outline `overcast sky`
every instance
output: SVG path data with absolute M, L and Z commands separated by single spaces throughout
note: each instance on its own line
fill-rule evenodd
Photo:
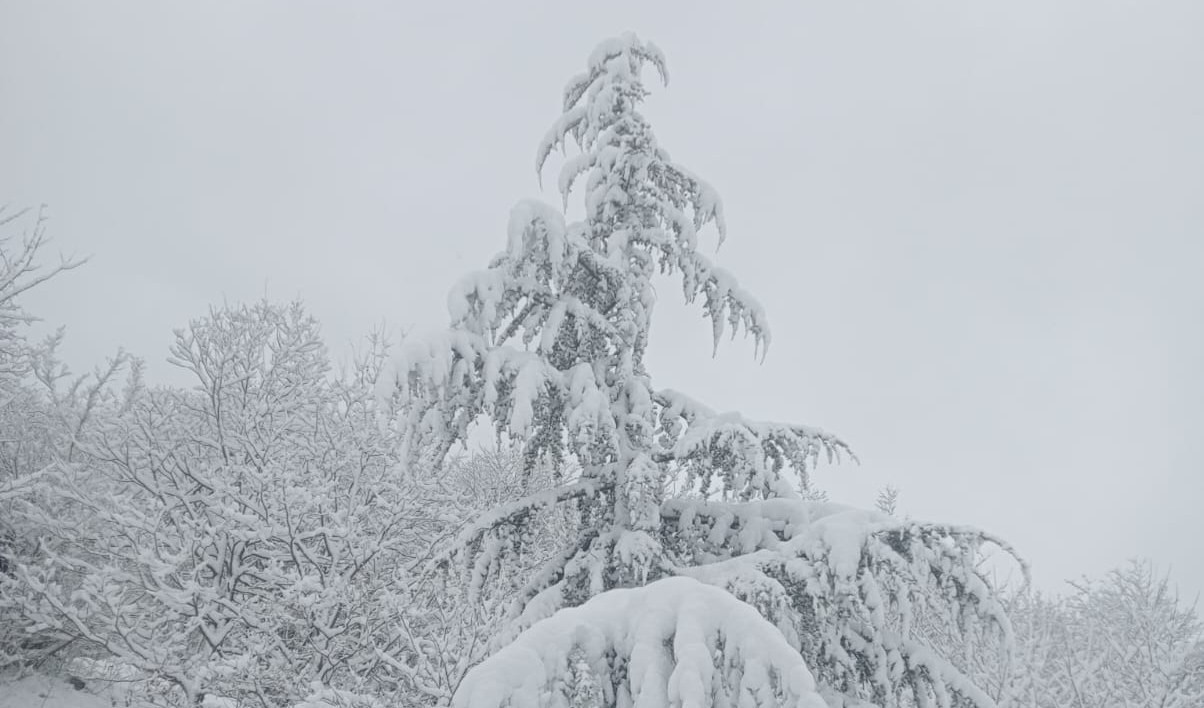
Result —
M 666 52 L 673 83 L 650 98 L 647 113 L 673 158 L 712 182 L 724 197 L 730 238 L 716 257 L 766 304 L 775 337 L 766 363 L 755 364 L 751 343 L 728 343 L 711 359 L 708 326 L 666 285 L 652 334 L 650 369 L 657 386 L 679 388 L 721 409 L 821 426 L 847 438 L 863 464 L 821 469 L 815 480 L 838 500 L 866 506 L 887 482 L 901 488 L 901 509 L 916 517 L 976 524 L 1010 539 L 1031 561 L 1042 588 L 1148 555 L 1194 595 L 1204 581 L 1204 2 L 1115 1 L 686 3 L 44 2 L 0 0 L 0 204 L 48 204 L 55 247 L 93 259 L 27 299 L 29 309 L 69 331 L 66 353 L 75 368 L 87 368 L 121 345 L 148 360 L 154 380 L 182 382 L 164 361 L 173 330 L 220 301 L 302 297 L 321 320 L 335 354 L 378 322 L 425 329 L 445 323 L 448 287 L 503 247 L 508 209 L 518 199 L 540 194 L 533 167 L 536 144 L 558 113 L 561 89 L 599 39 L 631 28 Z

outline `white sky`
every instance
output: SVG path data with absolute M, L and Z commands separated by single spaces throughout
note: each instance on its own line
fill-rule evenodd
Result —
M 335 352 L 379 322 L 427 327 L 443 323 L 448 287 L 503 246 L 509 205 L 540 192 L 532 169 L 536 144 L 558 112 L 560 91 L 598 40 L 630 27 L 666 50 L 673 81 L 647 107 L 664 147 L 723 194 L 731 238 L 716 257 L 764 301 L 775 337 L 767 363 L 754 364 L 751 343 L 728 344 L 711 359 L 708 326 L 666 286 L 651 341 L 654 382 L 748 415 L 817 424 L 850 440 L 864 463 L 819 471 L 815 480 L 838 500 L 867 506 L 886 482 L 902 488 L 901 507 L 912 516 L 980 525 L 1009 539 L 1031 560 L 1043 588 L 1144 555 L 1168 568 L 1187 594 L 1204 590 L 1204 282 L 1204 3 L 1112 0 L 979 2 L 947 0 L 921 3 L 588 3 L 0 2 L 0 204 L 49 204 L 56 247 L 94 259 L 26 301 L 48 323 L 68 326 L 68 360 L 85 369 L 121 345 L 148 359 L 155 379 L 181 381 L 164 362 L 172 331 L 216 302 L 301 296 L 322 321 Z

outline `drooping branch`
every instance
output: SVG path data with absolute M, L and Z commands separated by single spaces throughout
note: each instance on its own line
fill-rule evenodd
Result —
M 462 683 L 453 703 L 456 708 L 546 708 L 583 705 L 677 706 L 699 708 L 746 704 L 795 708 L 826 708 L 810 671 L 800 655 L 754 609 L 722 591 L 687 578 L 669 578 L 640 588 L 607 592 L 576 608 L 564 610 L 520 635 L 514 642 L 472 670 Z
M 808 426 L 750 420 L 737 412 L 717 413 L 684 394 L 670 390 L 661 390 L 652 395 L 657 411 L 660 451 L 653 457 L 658 463 L 678 465 L 685 472 L 687 483 L 696 484 L 700 493 L 709 494 L 717 481 L 720 490 L 741 499 L 797 496 L 792 485 L 797 484 L 804 489 L 809 487 L 809 473 L 822 456 L 831 464 L 845 454 L 856 460 L 848 445 L 840 439 L 817 428 Z M 792 471 L 798 480 L 791 480 L 784 475 L 786 470 Z

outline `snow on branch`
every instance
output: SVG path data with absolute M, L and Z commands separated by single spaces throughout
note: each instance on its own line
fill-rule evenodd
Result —
M 897 520 L 879 512 L 858 510 L 834 504 L 785 499 L 732 503 L 673 500 L 663 506 L 670 546 L 692 562 L 678 572 L 722 588 L 759 609 L 800 650 L 824 687 L 883 706 L 905 699 L 946 708 L 963 704 L 985 708 L 995 704 L 955 667 L 925 642 L 919 624 L 940 626 L 957 637 L 993 632 L 1006 646 L 1011 644 L 1011 626 L 1001 598 L 977 565 L 981 546 L 992 543 L 1013 554 L 1009 546 L 973 528 Z
M 782 475 L 786 469 L 793 470 L 803 488 L 809 487 L 809 472 L 824 454 L 829 463 L 839 460 L 842 452 L 856 459 L 845 442 L 815 427 L 752 420 L 733 412 L 719 414 L 685 395 L 672 390 L 660 390 L 652 395 L 657 409 L 662 451 L 656 456 L 657 462 L 677 462 L 686 473 L 688 482 L 696 484 L 701 493 L 708 494 L 716 481 L 722 491 L 743 499 L 797 496 L 790 481 Z
M 469 672 L 453 699 L 454 708 L 568 708 L 572 706 L 618 705 L 646 708 L 689 708 L 775 706 L 795 708 L 826 708 L 805 661 L 757 611 L 723 591 L 687 578 L 667 578 L 640 588 L 609 591 L 576 608 L 564 610 L 522 633 L 514 642 Z
M 602 43 L 590 57 L 587 71 L 571 80 L 564 94 L 564 110 L 537 149 L 537 173 L 557 147 L 564 148 L 570 138 L 580 147 L 580 153 L 564 160 L 557 186 L 565 205 L 577 180 L 585 175 L 586 237 L 598 241 L 598 249 L 627 268 L 634 253 L 657 265 L 662 273 L 681 272 L 684 297 L 690 303 L 703 294 L 705 314 L 711 320 L 716 347 L 726 327 L 735 335 L 742 326 L 763 355 L 770 338 L 764 310 L 751 294 L 740 288 L 732 275 L 717 267 L 697 251 L 697 232 L 710 222 L 716 224 L 721 244 L 727 235 L 721 201 L 715 188 L 672 160 L 658 144 L 650 126 L 637 109 L 648 93 L 641 79 L 642 68 L 650 63 L 666 84 L 668 75 L 663 54 L 653 45 L 630 33 Z
M 520 499 L 502 504 L 476 518 L 474 522 L 462 530 L 450 547 L 427 563 L 427 573 L 449 568 L 457 557 L 464 561 L 464 566 L 472 571 L 467 584 L 471 597 L 479 593 L 490 571 L 495 570 L 507 551 L 514 551 L 525 539 L 529 519 L 541 510 L 563 502 L 589 496 L 595 493 L 595 485 L 592 480 L 584 480 L 560 486 L 530 494 Z

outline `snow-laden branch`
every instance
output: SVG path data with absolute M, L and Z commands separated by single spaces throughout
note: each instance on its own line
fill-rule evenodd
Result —
M 591 705 L 679 708 L 719 708 L 729 706 L 780 706 L 784 708 L 826 708 L 805 661 L 753 608 L 722 591 L 687 578 L 669 578 L 641 588 L 609 591 L 576 608 L 564 610 L 524 632 L 514 642 L 469 672 L 455 695 L 454 708 L 564 708 Z
M 745 499 L 796 496 L 793 486 L 809 487 L 809 472 L 822 456 L 829 462 L 838 461 L 842 453 L 856 459 L 846 443 L 835 436 L 810 426 L 751 420 L 736 412 L 717 413 L 691 398 L 672 389 L 654 392 L 661 451 L 653 456 L 659 463 L 678 463 L 686 474 L 687 482 L 696 485 L 701 493 L 708 494 L 717 481 L 721 490 Z M 786 478 L 782 473 L 789 468 L 797 476 L 797 482 Z
M 662 508 L 674 546 L 691 562 L 677 572 L 723 588 L 759 609 L 807 659 L 822 685 L 884 706 L 905 696 L 946 708 L 960 701 L 981 708 L 995 704 L 960 671 L 925 642 L 917 626 L 921 621 L 939 624 L 958 636 L 976 632 L 994 632 L 1004 647 L 1011 644 L 1011 626 L 1002 599 L 977 566 L 981 545 L 996 542 L 989 534 L 967 527 L 899 520 L 876 511 L 865 511 L 823 502 L 776 500 L 732 503 L 673 500 Z

